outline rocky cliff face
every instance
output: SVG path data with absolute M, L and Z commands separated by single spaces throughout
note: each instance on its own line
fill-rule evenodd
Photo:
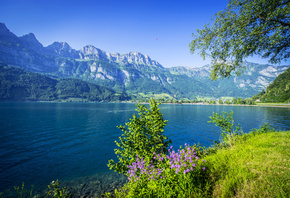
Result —
M 23 46 L 34 51 L 43 52 L 44 52 L 44 49 L 42 44 L 38 41 L 33 33 L 30 33 L 21 37 L 19 37 L 20 42 L 24 45 Z
M 15 42 L 19 41 L 18 40 L 18 37 L 11 32 L 10 31 L 6 26 L 4 23 L 0 23 L 0 43 Z
M 242 76 L 236 76 L 226 79 L 217 81 L 217 84 L 226 82 L 234 84 L 238 89 L 249 89 L 260 90 L 264 89 L 280 74 L 287 70 L 290 66 L 282 66 L 262 65 L 253 63 L 245 62 L 243 66 L 246 68 Z M 191 78 L 210 78 L 210 72 L 211 68 L 210 64 L 200 68 L 193 68 L 180 66 L 178 67 L 169 68 L 169 70 L 172 74 L 181 75 L 185 75 Z
M 268 85 L 280 74 L 286 70 L 289 66 L 279 66 L 262 65 L 251 63 L 245 63 L 246 70 L 242 76 L 238 76 L 223 80 L 218 80 L 214 82 L 209 79 L 211 66 L 209 65 L 199 68 L 191 68 L 182 66 L 170 68 L 165 68 L 156 61 L 150 59 L 150 57 L 137 52 L 132 52 L 125 54 L 113 53 L 109 53 L 90 45 L 85 46 L 79 50 L 72 49 L 66 42 L 56 42 L 44 48 L 32 33 L 19 37 L 15 35 L 6 28 L 5 24 L 0 23 L 0 62 L 25 68 L 25 69 L 62 77 L 78 78 L 112 88 L 133 93 L 142 93 L 146 92 L 157 93 L 165 93 L 180 98 L 184 97 L 191 98 L 198 96 L 211 96 L 218 97 L 222 96 L 245 97 L 249 97 L 258 93 Z
M 45 52 L 53 55 L 62 57 L 71 58 L 76 59 L 74 58 L 79 58 L 78 52 L 70 47 L 66 42 L 54 42 L 54 43 L 50 45 L 45 48 Z

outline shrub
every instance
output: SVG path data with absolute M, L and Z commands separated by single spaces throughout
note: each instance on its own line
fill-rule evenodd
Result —
M 66 192 L 67 188 L 67 187 L 60 188 L 60 183 L 57 179 L 56 181 L 52 181 L 50 185 L 48 185 L 48 191 L 46 197 L 47 198 L 51 197 L 54 198 L 67 198 L 72 196 L 70 194 Z
M 108 164 L 109 168 L 122 174 L 126 175 L 128 171 L 128 165 L 129 165 L 136 161 L 136 156 L 143 157 L 145 161 L 149 162 L 153 157 L 153 153 L 160 154 L 167 153 L 167 148 L 171 142 L 163 133 L 165 127 L 168 121 L 167 120 L 163 120 L 163 116 L 158 105 L 154 99 L 150 99 L 150 110 L 145 105 L 137 104 L 137 109 L 136 109 L 139 113 L 139 118 L 134 114 L 130 122 L 126 123 L 126 126 L 117 126 L 124 132 L 120 138 L 119 136 L 120 141 L 115 141 L 119 148 L 114 150 L 118 158 L 118 163 L 111 159 Z
M 222 112 L 222 116 L 217 113 L 213 112 L 213 116 L 210 116 L 211 121 L 208 121 L 208 123 L 215 123 L 216 126 L 220 126 L 221 128 L 222 138 L 220 142 L 220 146 L 228 146 L 232 147 L 234 145 L 238 135 L 242 133 L 242 129 L 239 125 L 235 126 L 234 127 L 233 112 L 232 110 L 230 113 Z
M 149 163 L 142 158 L 136 155 L 136 161 L 127 167 L 129 168 L 127 173 L 129 181 L 123 188 L 115 191 L 115 196 L 118 197 L 180 197 L 178 196 L 187 197 L 203 197 L 209 194 L 209 185 L 206 181 L 207 175 L 207 168 L 204 160 L 201 160 L 193 148 L 190 147 L 185 144 L 186 147 L 175 152 L 172 148 L 167 151 L 169 151 L 168 155 L 164 154 L 158 154 L 154 153 L 152 159 Z

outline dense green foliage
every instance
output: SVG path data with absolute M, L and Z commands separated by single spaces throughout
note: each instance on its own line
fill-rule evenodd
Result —
M 163 116 L 160 112 L 158 105 L 154 99 L 150 99 L 150 110 L 144 105 L 140 104 L 136 104 L 139 117 L 134 114 L 132 119 L 130 119 L 130 122 L 126 123 L 126 126 L 117 126 L 124 132 L 120 138 L 119 136 L 120 141 L 115 141 L 118 148 L 114 150 L 118 158 L 117 164 L 114 160 L 110 160 L 108 165 L 110 169 L 112 169 L 122 174 L 127 175 L 128 169 L 128 165 L 132 164 L 138 157 L 143 158 L 147 163 L 152 159 L 154 154 L 160 154 L 167 153 L 167 148 L 171 142 L 164 134 L 164 128 L 169 121 L 163 120 Z
M 195 149 L 190 147 L 185 144 L 185 148 L 175 151 L 171 148 L 168 155 L 162 154 L 154 155 L 151 162 L 148 164 L 142 159 L 138 158 L 129 167 L 129 182 L 120 190 L 115 190 L 115 196 L 118 197 L 206 197 L 210 194 L 208 190 L 210 187 L 204 178 L 208 177 L 206 161 L 200 158 L 195 151 Z
M 266 91 L 263 90 L 258 94 L 252 97 L 254 101 L 255 100 L 260 99 L 260 101 L 265 102 L 290 102 L 290 68 L 288 68 L 285 72 L 279 75 L 266 89 Z
M 110 89 L 90 83 L 77 79 L 57 79 L 46 76 L 42 74 L 34 73 L 25 71 L 14 67 L 0 65 L 0 77 L 1 81 L 0 88 L 0 101 L 54 101 L 58 100 L 71 101 L 107 101 L 126 100 L 131 99 L 126 94 L 122 93 L 118 93 Z
M 236 74 L 241 74 L 243 67 L 241 67 L 241 63 L 248 57 L 255 55 L 259 55 L 265 58 L 270 58 L 270 63 L 279 63 L 283 60 L 286 60 L 290 55 L 289 49 L 290 37 L 290 0 L 253 0 L 249 1 L 239 0 L 229 0 L 227 7 L 215 15 L 213 19 L 214 23 L 205 25 L 204 29 L 197 30 L 198 38 L 196 35 L 190 45 L 190 49 L 193 54 L 196 50 L 200 50 L 200 55 L 205 59 L 208 55 L 212 60 L 213 66 L 211 74 L 211 78 L 215 80 L 220 77 L 224 78 L 230 76 L 234 70 Z

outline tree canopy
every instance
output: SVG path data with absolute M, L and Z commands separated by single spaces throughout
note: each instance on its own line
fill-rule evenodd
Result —
M 273 64 L 281 63 L 281 61 L 288 59 L 290 55 L 289 49 L 290 45 L 290 0 L 229 0 L 227 7 L 213 16 L 212 22 L 205 25 L 203 29 L 197 29 L 198 36 L 193 34 L 194 39 L 190 44 L 190 50 L 192 54 L 198 50 L 203 59 L 210 57 L 212 61 L 211 79 L 215 80 L 219 78 L 224 78 L 228 77 L 234 73 L 240 75 L 244 69 L 241 64 L 246 58 L 255 55 L 259 55 L 260 57 L 269 59 L 269 62 Z

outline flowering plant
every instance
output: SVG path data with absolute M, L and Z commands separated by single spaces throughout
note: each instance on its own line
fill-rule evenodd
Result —
M 149 163 L 141 157 L 136 156 L 136 161 L 129 165 L 127 174 L 129 181 L 127 185 L 128 196 L 158 196 L 175 197 L 179 195 L 182 195 L 186 197 L 204 193 L 201 192 L 205 185 L 203 177 L 207 174 L 207 170 L 205 160 L 200 159 L 200 156 L 197 155 L 194 149 L 185 144 L 185 148 L 174 152 L 172 145 L 168 150 L 168 154 L 159 154 L 153 153 L 153 158 Z

